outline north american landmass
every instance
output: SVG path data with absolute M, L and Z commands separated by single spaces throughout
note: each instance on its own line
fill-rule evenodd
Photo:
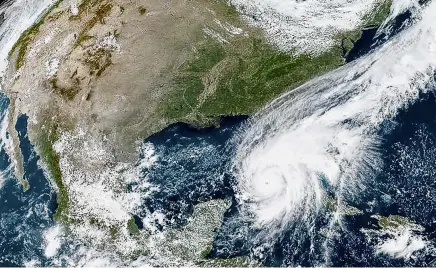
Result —
M 150 248 L 151 240 L 160 251 L 167 264 L 193 263 L 199 265 L 233 266 L 254 265 L 251 261 L 242 257 L 230 259 L 207 259 L 215 233 L 231 201 L 218 199 L 198 203 L 188 224 L 170 229 L 167 238 L 157 239 L 155 235 L 139 229 L 132 213 L 127 209 L 117 208 L 118 193 L 127 192 L 125 181 L 138 174 L 138 148 L 146 146 L 141 141 L 174 123 L 183 122 L 199 127 L 218 126 L 222 116 L 252 115 L 281 94 L 343 65 L 363 29 L 380 25 L 389 14 L 390 0 L 379 0 L 362 16 L 357 28 L 344 32 L 334 32 L 331 44 L 315 53 L 301 51 L 291 44 L 286 49 L 275 43 L 263 29 L 252 22 L 257 18 L 230 2 L 218 0 L 170 1 L 148 1 L 84 0 L 76 5 L 60 0 L 46 10 L 36 23 L 22 34 L 9 54 L 9 66 L 3 83 L 5 92 L 9 98 L 9 131 L 15 145 L 11 153 L 17 161 L 16 175 L 25 190 L 31 187 L 24 177 L 18 135 L 15 130 L 16 121 L 22 115 L 28 115 L 28 136 L 41 159 L 40 163 L 57 188 L 57 207 L 55 219 L 66 226 L 70 234 L 95 246 L 111 249 L 123 258 L 135 259 L 139 256 L 154 256 L 156 248 Z M 101 232 L 99 239 L 81 232 Z M 120 241 L 131 241 L 135 245 L 128 248 Z

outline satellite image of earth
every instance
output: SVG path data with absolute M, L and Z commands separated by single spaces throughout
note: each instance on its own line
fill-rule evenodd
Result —
M 0 266 L 160 267 L 335 266 L 436 266 L 436 0 L 0 0 Z

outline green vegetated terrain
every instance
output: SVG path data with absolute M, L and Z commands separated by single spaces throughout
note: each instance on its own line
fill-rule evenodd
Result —
M 392 5 L 392 0 L 381 0 L 379 1 L 378 1 L 375 8 L 370 12 L 364 16 L 363 21 L 364 21 L 363 26 L 376 26 L 381 25 L 388 16 L 390 12 L 390 9 Z
M 69 20 L 81 20 L 84 12 L 92 12 L 93 14 L 90 19 L 85 22 L 82 26 L 79 32 L 77 40 L 75 45 L 78 46 L 89 39 L 94 38 L 88 34 L 89 30 L 93 28 L 97 23 L 105 24 L 105 17 L 109 14 L 113 7 L 113 5 L 104 1 L 86 0 L 78 7 L 78 14 L 70 16 Z
M 268 102 L 282 93 L 289 88 L 295 88 L 308 80 L 343 65 L 342 49 L 338 46 L 318 56 L 313 57 L 305 54 L 294 56 L 279 50 L 263 39 L 252 36 L 237 38 L 228 44 L 222 44 L 209 37 L 197 45 L 197 52 L 195 56 L 181 67 L 181 72 L 174 80 L 174 91 L 167 104 L 165 114 L 170 119 L 180 119 L 191 115 L 196 119 L 201 121 L 205 118 L 224 115 L 251 114 L 258 110 Z M 201 99 L 205 91 L 209 93 Z
M 378 223 L 380 227 L 385 229 L 394 228 L 394 229 L 403 226 L 407 226 L 413 224 L 413 222 L 409 219 L 408 218 L 396 215 L 391 215 L 387 216 L 376 216 L 375 219 L 376 217 L 379 221 L 379 223 Z
M 252 114 L 285 91 L 298 86 L 310 79 L 316 77 L 344 64 L 342 47 L 338 44 L 322 54 L 314 56 L 306 54 L 295 55 L 283 52 L 266 40 L 262 32 L 256 29 L 246 27 L 246 23 L 241 20 L 237 11 L 223 1 L 217 1 L 216 13 L 223 23 L 228 23 L 245 29 L 245 34 L 224 35 L 223 29 L 215 25 L 215 30 L 224 36 L 225 42 L 216 39 L 201 32 L 201 36 L 195 46 L 192 57 L 180 66 L 172 81 L 173 89 L 162 105 L 162 115 L 170 121 L 186 121 L 202 123 L 222 115 Z M 55 218 L 59 220 L 68 221 L 68 192 L 62 181 L 62 176 L 59 164 L 59 157 L 52 146 L 58 138 L 57 125 L 53 124 L 45 130 L 40 131 L 38 140 L 41 156 L 59 189 L 58 206 Z M 104 20 L 113 6 L 107 1 L 85 0 L 78 7 L 79 13 L 70 17 L 70 20 L 80 20 L 87 11 L 98 10 L 81 27 L 77 41 L 78 46 L 88 38 L 87 31 L 98 23 L 104 24 Z M 15 64 L 17 69 L 23 66 L 28 47 L 37 35 L 40 27 L 46 20 L 52 20 L 59 16 L 59 12 L 51 14 L 54 8 L 58 7 L 62 0 L 58 0 L 36 23 L 23 33 L 12 49 L 9 55 L 18 52 Z M 367 16 L 365 23 L 380 23 L 387 14 L 391 0 L 382 0 L 378 10 Z M 88 63 L 97 77 L 110 63 L 110 56 L 105 62 L 100 54 L 89 55 Z M 134 221 L 130 221 L 127 228 L 135 234 Z M 75 98 L 60 89 L 59 93 L 68 99 Z M 139 7 L 137 11 L 144 15 L 147 9 Z M 356 35 L 354 33 L 342 33 L 348 36 Z M 55 79 L 52 88 L 58 88 Z
M 46 19 L 51 19 L 53 18 L 48 16 L 54 9 L 58 7 L 63 0 L 57 0 L 42 16 L 42 17 L 22 34 L 14 45 L 9 53 L 9 57 L 16 51 L 18 51 L 17 57 L 15 63 L 15 68 L 17 69 L 21 68 L 24 64 L 25 58 L 29 45 L 33 42 L 34 38 L 38 35 L 40 26 L 43 25 Z
M 196 264 L 200 266 L 201 267 L 262 267 L 261 265 L 256 263 L 252 263 L 248 258 L 242 257 L 234 257 L 236 258 L 222 259 L 224 258 L 208 259 L 203 260 L 200 262 Z
M 228 43 L 220 42 L 214 38 L 207 36 L 196 45 L 195 55 L 180 68 L 180 73 L 174 80 L 174 90 L 165 106 L 165 116 L 170 120 L 175 121 L 179 120 L 200 123 L 207 122 L 209 118 L 225 115 L 251 114 L 257 111 L 267 103 L 289 89 L 297 87 L 312 78 L 319 76 L 344 64 L 344 49 L 351 50 L 354 41 L 360 38 L 361 28 L 371 25 L 380 25 L 388 15 L 392 0 L 380 0 L 375 9 L 365 15 L 361 27 L 352 31 L 337 34 L 337 45 L 322 54 L 313 56 L 306 54 L 295 55 L 291 52 L 289 53 L 283 52 L 267 41 L 261 33 L 255 31 L 239 36 L 227 38 Z M 222 15 L 224 21 L 232 22 L 236 26 L 244 25 L 235 10 L 229 7 Z
M 37 144 L 43 161 L 47 167 L 49 174 L 52 179 L 56 184 L 58 188 L 57 202 L 58 206 L 55 213 L 54 218 L 59 221 L 68 222 L 68 212 L 69 200 L 68 191 L 62 180 L 62 175 L 61 170 L 59 164 L 59 157 L 57 153 L 54 149 L 54 144 L 59 138 L 58 125 L 50 123 L 46 125 L 46 129 L 39 131 L 38 144 Z
M 307 55 L 292 56 L 278 51 L 271 46 L 260 39 L 254 39 L 245 44 L 248 49 L 244 51 L 230 51 L 228 66 L 220 75 L 216 88 L 216 93 L 205 101 L 199 108 L 200 113 L 209 116 L 214 116 L 224 114 L 250 114 L 256 111 L 269 101 L 276 97 L 288 88 L 294 88 L 311 78 L 313 78 L 327 71 L 338 67 L 343 63 L 341 58 L 339 49 L 335 49 L 314 58 Z
M 131 235 L 138 235 L 140 232 L 138 227 L 135 222 L 134 218 L 133 217 L 129 219 L 127 223 L 127 229 Z
M 215 24 L 215 30 L 222 34 L 226 41 L 221 41 L 202 32 L 191 57 L 180 66 L 172 80 L 172 90 L 162 107 L 162 115 L 170 121 L 192 121 L 202 123 L 222 115 L 252 114 L 288 89 L 297 87 L 312 78 L 319 76 L 344 64 L 342 47 L 340 43 L 322 54 L 314 56 L 306 54 L 295 55 L 283 52 L 267 41 L 264 35 L 257 29 L 247 30 L 246 24 L 240 19 L 238 12 L 223 1 L 218 1 L 216 12 L 224 24 L 228 22 L 237 27 L 245 28 L 246 34 L 225 35 Z M 59 138 L 59 128 L 65 128 L 53 122 L 47 121 L 46 128 L 38 131 L 38 146 L 41 157 L 59 191 L 55 219 L 62 222 L 72 222 L 68 215 L 69 201 L 68 190 L 63 182 L 58 155 L 54 149 L 54 145 Z M 70 20 L 81 20 L 89 10 L 98 10 L 82 24 L 78 36 L 76 45 L 79 46 L 91 37 L 87 32 L 98 23 L 103 24 L 106 17 L 112 8 L 110 1 L 84 0 L 79 7 L 79 14 L 70 17 Z M 59 0 L 43 15 L 39 21 L 23 33 L 8 55 L 17 52 L 15 67 L 18 69 L 23 66 L 25 56 L 30 45 L 39 32 L 39 27 L 47 20 L 55 20 L 61 13 L 49 14 L 63 0 Z M 99 76 L 111 63 L 110 57 L 103 50 L 97 50 L 84 61 L 90 66 L 91 75 Z M 365 25 L 380 24 L 386 16 L 392 0 L 381 1 L 377 11 L 365 17 Z M 241 258 L 205 260 L 198 264 L 206 266 L 243 266 L 250 265 L 247 259 Z M 49 81 L 53 91 L 68 100 L 74 99 L 76 92 L 58 87 L 55 78 Z M 131 235 L 137 236 L 140 232 L 132 217 L 125 226 Z M 347 33 L 338 33 L 338 39 L 347 38 L 355 39 L 360 29 Z M 109 226 L 111 233 L 115 238 L 118 232 L 118 226 Z M 137 11 L 144 16 L 148 10 L 140 5 Z M 206 248 L 203 255 L 207 255 L 210 248 Z M 101 224 L 91 219 L 93 225 Z
M 52 21 L 58 19 L 65 11 L 51 12 L 55 9 L 58 8 L 63 0 L 57 0 L 53 5 L 48 8 L 38 20 L 33 25 L 23 32 L 17 41 L 13 46 L 9 53 L 10 58 L 17 50 L 17 56 L 15 60 L 15 68 L 18 69 L 24 65 L 25 61 L 25 57 L 28 51 L 28 46 L 32 43 L 39 32 L 39 28 L 47 21 Z M 78 14 L 70 16 L 70 20 L 80 20 L 85 12 L 93 12 L 94 14 L 91 19 L 85 22 L 78 36 L 76 45 L 79 45 L 83 42 L 92 37 L 88 36 L 87 32 L 98 23 L 104 24 L 104 20 L 112 8 L 112 4 L 103 1 L 91 0 L 83 0 L 78 7 Z M 98 7 L 95 11 L 90 10 L 98 6 Z
M 58 124 L 54 120 L 46 119 L 45 128 L 38 130 L 37 144 L 42 160 L 47 168 L 48 173 L 58 188 L 58 193 L 57 200 L 58 206 L 54 218 L 59 221 L 66 222 L 70 222 L 68 215 L 69 199 L 67 187 L 63 183 L 61 170 L 59 163 L 59 157 L 53 147 L 55 143 L 59 138 L 61 129 L 65 127 Z M 58 0 L 49 8 L 45 11 L 38 21 L 25 31 L 22 34 L 14 45 L 9 53 L 9 58 L 16 52 L 15 65 L 16 70 L 20 68 L 25 64 L 25 57 L 29 47 L 39 33 L 40 27 L 47 21 L 56 20 L 65 11 L 51 12 L 58 7 L 63 0 Z M 75 20 L 80 19 L 83 13 L 93 11 L 95 14 L 87 21 L 82 26 L 76 45 L 80 45 L 80 43 L 89 30 L 98 23 L 104 23 L 104 19 L 112 8 L 112 5 L 102 1 L 92 0 L 85 0 L 78 6 L 79 14 L 70 16 L 70 20 Z M 57 79 L 56 76 L 47 81 L 53 92 L 61 96 L 66 100 L 73 100 L 79 89 L 80 88 L 62 88 L 57 85 Z M 91 66 L 91 72 L 98 76 L 110 63 L 104 62 L 101 65 L 99 61 L 102 57 L 102 53 L 99 49 L 95 54 L 91 55 L 86 59 L 86 63 Z

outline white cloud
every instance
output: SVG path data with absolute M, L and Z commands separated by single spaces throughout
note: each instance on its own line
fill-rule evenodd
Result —
M 47 258 L 51 258 L 55 256 L 58 252 L 59 249 L 61 245 L 61 239 L 60 235 L 61 233 L 61 229 L 59 225 L 57 225 L 49 229 L 44 233 L 45 247 L 44 254 Z
M 246 14 L 248 19 L 255 25 L 265 29 L 272 41 L 284 49 L 294 51 L 298 53 L 306 53 L 317 54 L 330 48 L 334 43 L 334 37 L 337 33 L 355 29 L 361 24 L 364 14 L 372 9 L 378 0 L 369 0 L 365 1 L 357 0 L 250 0 L 230 0 L 242 13 Z
M 394 258 L 400 258 L 409 259 L 412 255 L 415 252 L 425 248 L 427 243 L 419 236 L 414 234 L 409 230 L 405 230 L 402 232 L 398 232 L 395 236 L 384 241 L 378 245 L 377 249 L 377 253 L 384 253 L 389 255 Z

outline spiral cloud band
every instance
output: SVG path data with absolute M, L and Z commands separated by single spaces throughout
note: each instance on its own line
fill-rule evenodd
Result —
M 269 234 L 280 230 L 299 216 L 308 217 L 316 212 L 325 193 L 325 182 L 333 188 L 338 199 L 345 194 L 358 194 L 360 187 L 365 187 L 365 181 L 375 176 L 381 165 L 378 149 L 380 138 L 378 134 L 381 124 L 393 119 L 396 114 L 417 99 L 419 94 L 427 91 L 434 82 L 434 73 L 436 66 L 436 27 L 434 23 L 434 14 L 436 14 L 436 2 L 433 1 L 421 8 L 414 8 L 410 25 L 372 53 L 322 77 L 314 80 L 280 97 L 255 116 L 240 135 L 241 139 L 234 162 L 234 171 L 238 180 L 237 184 L 238 198 L 250 218 L 260 227 L 266 228 Z M 416 6 L 415 1 L 399 0 L 393 3 L 390 20 L 410 6 Z M 386 21 L 384 30 L 389 32 L 389 21 Z

